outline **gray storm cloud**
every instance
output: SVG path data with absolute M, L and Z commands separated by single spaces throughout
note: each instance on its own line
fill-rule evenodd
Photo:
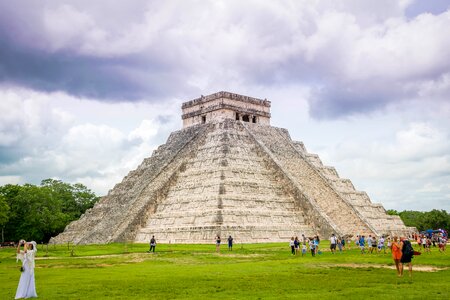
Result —
M 415 2 L 407 1 L 397 4 L 390 1 L 363 6 L 357 1 L 301 1 L 277 3 L 239 3 L 235 1 L 193 2 L 177 1 L 164 4 L 157 2 L 134 2 L 126 6 L 100 6 L 101 2 L 91 5 L 81 1 L 45 2 L 33 1 L 13 2 L 3 2 L 0 7 L 0 80 L 5 84 L 18 85 L 46 92 L 63 91 L 79 97 L 96 98 L 106 101 L 162 101 L 169 97 L 201 93 L 217 85 L 229 90 L 239 85 L 260 85 L 273 86 L 295 85 L 311 87 L 313 91 L 309 100 L 311 116 L 317 118 L 336 118 L 357 113 L 366 113 L 384 108 L 389 103 L 416 97 L 419 93 L 411 86 L 428 82 L 435 82 L 450 71 L 448 52 L 450 39 L 445 30 L 450 27 L 450 12 L 420 14 L 409 19 L 405 15 Z

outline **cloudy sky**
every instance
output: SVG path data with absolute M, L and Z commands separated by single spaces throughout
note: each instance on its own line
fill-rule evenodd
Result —
M 450 209 L 450 0 L 300 1 L 190 1 L 109 1 L 105 0 L 49 1 L 0 1 L 0 185 L 10 183 L 37 183 L 46 178 L 56 178 L 70 183 L 81 182 L 100 195 L 105 194 L 159 145 L 164 143 L 171 132 L 181 128 L 181 102 L 223 90 L 272 100 L 272 125 L 289 129 L 292 139 L 304 142 L 309 152 L 319 154 L 324 164 L 334 166 L 342 178 L 350 178 L 357 189 L 366 191 L 374 202 L 382 203 L 387 209 L 411 210 Z

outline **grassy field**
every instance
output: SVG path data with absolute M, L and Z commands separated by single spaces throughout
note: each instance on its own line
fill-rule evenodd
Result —
M 117 244 L 68 247 L 67 245 L 49 246 L 39 245 L 36 263 L 36 280 L 37 292 L 40 299 L 250 299 L 329 299 L 333 298 L 356 299 L 450 299 L 450 253 L 439 253 L 435 248 L 430 255 L 425 253 L 413 259 L 414 269 L 413 277 L 397 277 L 390 254 L 360 254 L 357 248 L 333 255 L 327 249 L 327 241 L 322 241 L 324 252 L 314 258 L 309 254 L 304 257 L 291 255 L 287 244 L 255 244 L 235 245 L 233 251 L 229 252 L 224 244 L 220 254 L 216 253 L 214 245 L 158 245 L 156 254 L 146 253 L 148 246 L 141 244 Z M 20 275 L 15 259 L 15 249 L 5 248 L 0 250 L 0 299 L 13 299 Z

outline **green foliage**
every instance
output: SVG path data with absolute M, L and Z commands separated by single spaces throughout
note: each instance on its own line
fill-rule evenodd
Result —
M 0 220 L 1 238 L 1 242 L 4 242 L 4 225 L 8 222 L 9 218 L 9 213 L 10 209 L 8 205 L 4 196 L 2 195 L 0 195 Z
M 399 215 L 399 212 L 395 210 L 391 209 L 390 209 L 385 212 L 389 215 Z
M 6 201 L 10 209 L 9 218 L 4 227 L 5 240 L 10 241 L 16 241 L 20 239 L 33 240 L 40 242 L 47 242 L 51 237 L 56 235 L 62 231 L 69 222 L 79 218 L 84 211 L 93 206 L 98 199 L 91 191 L 84 186 L 80 184 L 71 185 L 58 180 L 48 179 L 43 181 L 40 186 L 29 184 L 21 185 L 7 185 L 0 187 L 0 194 Z
M 288 243 L 260 244 L 236 244 L 232 252 L 225 249 L 219 254 L 215 253 L 215 245 L 194 245 L 158 244 L 155 254 L 146 253 L 148 244 L 118 244 L 75 246 L 76 257 L 70 257 L 72 246 L 60 245 L 38 246 L 36 265 L 36 286 L 39 299 L 297 299 L 360 299 L 364 297 L 386 299 L 450 299 L 450 268 L 450 256 L 446 253 L 439 253 L 435 247 L 428 253 L 413 258 L 413 277 L 397 277 L 391 254 L 371 254 L 361 255 L 359 249 L 352 246 L 352 250 L 331 255 L 328 241 L 321 241 L 323 254 L 312 258 L 309 254 L 304 257 L 291 255 Z M 13 299 L 20 275 L 15 260 L 15 249 L 0 249 L 0 294 L 2 299 Z
M 6 224 L 9 218 L 9 213 L 10 209 L 8 205 L 4 196 L 2 195 L 0 195 L 0 227 L 1 227 L 5 224 Z
M 403 211 L 399 213 L 400 218 L 402 219 L 406 226 L 411 226 L 416 227 L 420 231 L 431 229 L 435 229 L 442 228 L 447 230 L 450 229 L 450 214 L 443 210 L 437 210 L 435 209 L 429 212 L 411 211 Z

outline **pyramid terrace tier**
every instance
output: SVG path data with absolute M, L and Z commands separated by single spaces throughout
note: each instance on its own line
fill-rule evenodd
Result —
M 98 203 L 78 220 L 69 224 L 63 233 L 51 240 L 56 243 L 102 243 L 127 241 L 146 242 L 154 235 L 159 242 L 182 243 L 212 243 L 216 235 L 226 236 L 232 235 L 235 241 L 249 243 L 286 241 L 293 236 L 312 236 L 317 234 L 326 238 L 332 234 L 352 236 L 359 234 L 373 235 L 392 234 L 404 235 L 413 230 L 404 226 L 398 217 L 387 215 L 382 205 L 372 203 L 365 192 L 357 191 L 349 179 L 341 179 L 334 168 L 323 165 L 318 156 L 307 152 L 305 146 L 300 142 L 292 141 L 287 130 L 260 124 L 226 118 L 222 120 L 190 126 L 171 134 L 166 144 L 161 146 L 135 170 L 131 172 Z

